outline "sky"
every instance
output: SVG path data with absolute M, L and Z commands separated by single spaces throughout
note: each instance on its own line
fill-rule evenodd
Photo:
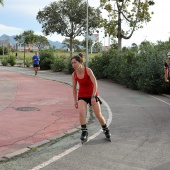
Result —
M 4 4 L 4 6 L 0 6 L 0 36 L 4 34 L 6 34 L 11 36 L 20 34 L 27 30 L 33 30 L 35 34 L 39 35 L 43 35 L 41 26 L 36 19 L 36 16 L 39 10 L 43 10 L 44 7 L 49 5 L 52 2 L 54 2 L 54 0 L 3 0 Z M 155 12 L 154 13 L 150 22 L 146 24 L 143 24 L 144 28 L 138 30 L 132 35 L 131 39 L 122 41 L 124 47 L 125 46 L 131 46 L 132 43 L 140 44 L 142 41 L 147 40 L 152 42 L 155 43 L 158 41 L 165 41 L 169 39 L 170 35 L 170 25 L 169 21 L 170 17 L 170 12 L 169 8 L 170 4 L 170 0 L 155 0 L 155 5 L 151 7 L 151 11 Z M 61 42 L 66 38 L 57 34 L 53 34 L 51 35 L 46 37 L 49 39 L 53 41 L 57 41 Z M 100 32 L 99 35 L 99 41 L 101 41 L 104 45 L 108 45 L 108 37 L 103 38 L 102 32 Z M 90 6 L 97 7 L 99 6 L 100 2 L 99 0 L 88 0 Z M 103 12 L 103 16 L 106 17 L 107 15 L 108 14 Z M 81 40 L 84 38 L 82 37 L 77 37 L 77 39 Z

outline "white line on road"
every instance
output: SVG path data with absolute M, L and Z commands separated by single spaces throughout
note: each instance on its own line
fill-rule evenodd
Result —
M 162 102 L 170 106 L 170 103 L 167 102 L 154 96 L 150 95 L 149 96 Z
M 39 165 L 29 170 L 39 170 L 58 160 L 72 152 L 77 149 L 81 147 L 83 145 L 79 143 L 79 144 L 76 145 L 62 153 L 53 157 L 47 161 L 42 163 L 42 164 Z M 112 121 L 112 112 L 108 104 L 102 99 L 103 104 L 104 104 L 107 109 L 109 116 L 107 122 L 108 127 L 111 123 Z M 101 129 L 93 135 L 89 137 L 89 140 L 91 140 L 97 137 L 102 131 L 102 129 Z

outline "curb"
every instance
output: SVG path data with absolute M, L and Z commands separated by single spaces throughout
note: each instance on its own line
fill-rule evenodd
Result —
M 75 128 L 65 132 L 61 134 L 59 134 L 57 135 L 44 140 L 36 143 L 27 147 L 14 152 L 6 155 L 2 157 L 0 157 L 0 163 L 8 161 L 13 158 L 21 155 L 25 153 L 29 152 L 34 149 L 42 146 L 53 141 L 57 141 L 56 142 L 62 139 L 63 138 L 75 133 L 79 131 L 80 131 L 81 127 L 82 126 L 77 126 L 79 127 L 75 127 Z M 86 118 L 88 124 L 88 122 L 89 122 L 91 118 L 91 114 L 89 110 Z
M 162 96 L 170 98 L 170 95 L 166 94 L 162 94 Z

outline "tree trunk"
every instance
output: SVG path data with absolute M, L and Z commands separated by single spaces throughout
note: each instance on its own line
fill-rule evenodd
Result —
M 72 53 L 73 46 L 73 37 L 70 37 L 70 59 L 72 56 L 73 51 Z
M 119 11 L 118 16 L 118 50 L 121 51 L 122 47 L 122 41 L 121 28 L 121 14 Z

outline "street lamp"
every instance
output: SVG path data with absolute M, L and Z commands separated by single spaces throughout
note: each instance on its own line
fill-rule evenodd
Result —
M 89 4 L 88 6 L 88 0 L 87 0 L 87 4 L 86 17 L 86 67 L 88 67 L 88 8 Z
M 147 36 L 142 36 L 144 37 L 144 41 L 146 41 Z
M 4 45 L 4 40 L 2 40 L 3 50 L 3 60 L 4 58 L 4 47 L 5 43 Z

